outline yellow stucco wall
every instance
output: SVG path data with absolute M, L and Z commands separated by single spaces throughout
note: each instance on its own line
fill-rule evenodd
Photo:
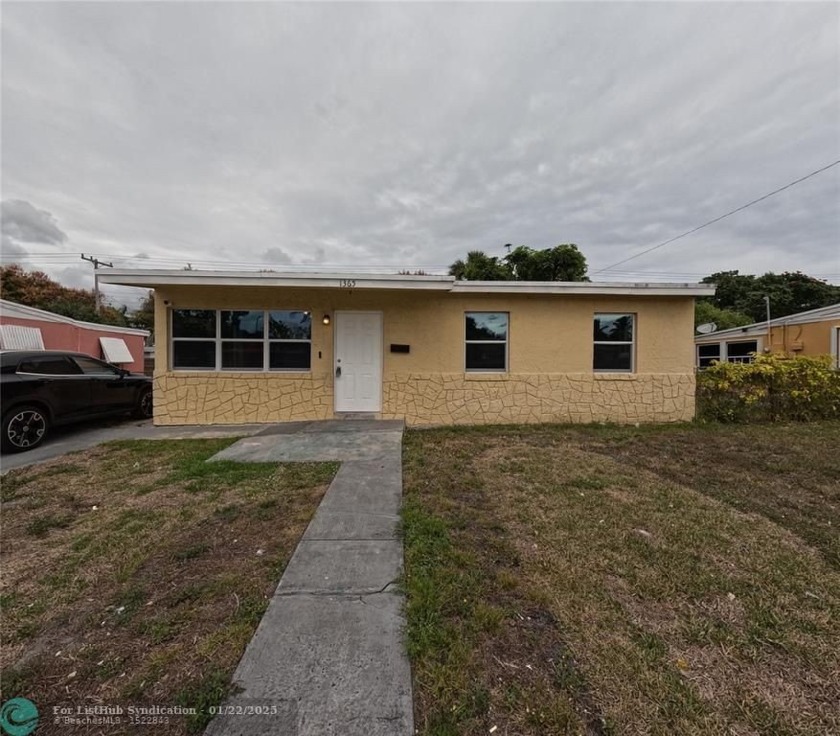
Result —
M 814 356 L 819 355 L 828 355 L 831 351 L 831 332 L 839 326 L 838 320 L 788 325 L 772 326 L 771 331 L 770 350 L 774 353 L 783 353 L 791 356 L 798 355 Z
M 476 296 L 434 291 L 337 290 L 325 289 L 170 287 L 156 290 L 155 423 L 164 424 L 272 422 L 302 419 L 320 419 L 333 417 L 333 352 L 334 324 L 323 326 L 321 316 L 340 310 L 370 310 L 384 313 L 382 418 L 404 418 L 410 424 L 570 421 L 682 421 L 694 416 L 693 298 L 683 297 L 612 297 L 533 295 Z M 171 308 L 216 309 L 295 309 L 313 312 L 311 373 L 169 371 L 169 312 Z M 464 372 L 464 311 L 509 311 L 509 373 L 479 374 Z M 634 374 L 593 374 L 592 320 L 595 312 L 631 312 L 636 314 L 636 358 Z M 409 354 L 389 353 L 390 343 L 410 344 Z

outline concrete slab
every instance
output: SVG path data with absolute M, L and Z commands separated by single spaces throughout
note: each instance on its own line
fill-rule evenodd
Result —
M 377 432 L 402 432 L 404 428 L 404 420 L 354 419 L 338 419 L 319 422 L 313 422 L 303 429 L 304 432 L 352 432 L 356 433 Z
M 352 511 L 337 511 L 333 512 L 321 510 L 311 522 L 303 538 L 310 541 L 323 540 L 365 540 L 396 539 L 399 527 L 399 516 L 395 514 L 361 513 Z
M 211 461 L 228 460 L 243 462 L 306 462 L 330 460 L 337 461 L 369 460 L 392 455 L 401 447 L 401 431 L 354 432 L 342 431 L 308 432 L 255 436 L 241 441 L 214 456 Z
M 13 454 L 4 454 L 0 460 L 3 472 L 14 468 L 34 465 L 70 453 L 85 450 L 111 440 L 145 439 L 149 440 L 231 437 L 252 435 L 266 427 L 262 424 L 238 425 L 208 425 L 155 427 L 150 420 L 117 420 L 109 419 L 63 427 L 55 428 L 42 446 L 26 452 Z
M 258 436 L 287 435 L 305 432 L 310 433 L 349 432 L 354 433 L 384 431 L 402 431 L 404 424 L 404 420 L 380 420 L 372 419 L 340 419 L 330 420 L 286 422 L 270 426 L 258 433 Z
M 402 596 L 393 585 L 402 572 L 403 548 L 398 532 L 402 487 L 401 447 L 402 423 L 384 423 L 366 419 L 341 422 L 303 423 L 243 439 L 212 458 L 255 462 L 339 460 L 343 461 L 284 573 L 267 610 L 234 675 L 234 684 L 242 690 L 225 705 L 259 706 L 265 715 L 217 717 L 209 726 L 205 736 L 409 736 L 414 732 L 410 670 L 403 639 Z
M 318 512 L 354 512 L 364 514 L 382 514 L 395 515 L 399 513 L 402 497 L 402 474 L 401 459 L 392 457 L 366 461 L 347 462 L 342 464 L 320 506 Z
M 396 540 L 313 540 L 303 539 L 298 546 L 283 575 L 276 593 L 284 596 L 293 593 L 339 593 L 353 595 L 364 595 L 381 591 L 398 580 L 402 569 L 402 543 Z
M 233 679 L 244 691 L 230 698 L 227 705 L 276 704 L 277 713 L 251 717 L 234 715 L 215 718 L 206 731 L 206 736 L 405 736 L 413 733 L 411 681 L 409 665 L 401 642 L 404 623 L 401 598 L 392 592 L 363 597 L 297 595 L 274 597 Z
M 272 425 L 257 433 L 257 436 L 267 436 L 276 435 L 295 434 L 302 431 L 313 423 L 312 421 L 297 421 L 295 422 L 286 422 Z

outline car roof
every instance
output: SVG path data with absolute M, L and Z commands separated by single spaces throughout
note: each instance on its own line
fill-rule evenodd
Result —
M 83 353 L 71 351 L 45 350 L 0 350 L 0 359 L 3 365 L 8 365 L 19 361 L 23 359 L 48 356 L 87 357 L 92 357 Z

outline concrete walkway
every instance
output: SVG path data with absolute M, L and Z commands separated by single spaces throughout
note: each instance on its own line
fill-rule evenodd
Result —
M 339 461 L 343 462 L 288 565 L 265 614 L 234 673 L 233 682 L 242 691 L 228 699 L 227 706 L 256 706 L 269 711 L 262 715 L 218 715 L 204 733 L 209 736 L 406 736 L 413 733 L 411 678 L 403 638 L 403 598 L 394 585 L 402 571 L 403 551 L 397 530 L 402 491 L 401 446 L 403 422 L 359 420 L 280 425 L 238 442 L 211 458 L 244 461 Z

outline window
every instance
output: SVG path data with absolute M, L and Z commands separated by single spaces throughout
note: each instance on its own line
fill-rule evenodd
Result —
M 118 369 L 103 362 L 92 358 L 81 356 L 74 356 L 73 359 L 85 375 L 105 375 L 113 377 L 120 374 Z
M 467 371 L 485 371 L 502 372 L 507 370 L 507 351 L 509 314 L 504 312 L 467 312 L 465 316 L 466 333 L 465 350 L 465 367 Z
M 220 314 L 221 336 L 221 370 L 264 370 L 264 311 L 238 311 L 222 310 Z
M 212 310 L 172 310 L 172 365 L 174 369 L 197 370 L 213 370 L 216 366 L 216 337 L 217 327 L 216 312 Z
M 310 370 L 311 354 L 311 316 L 310 312 L 294 311 L 269 311 L 268 316 L 269 370 Z
M 309 311 L 293 310 L 172 310 L 172 367 L 176 370 L 273 371 L 309 371 L 311 367 L 311 315 Z
M 45 356 L 23 360 L 19 365 L 17 371 L 20 373 L 26 373 L 40 375 L 81 375 L 81 369 L 67 357 L 59 356 Z
M 726 361 L 733 363 L 752 363 L 754 359 L 754 354 L 758 351 L 757 341 L 732 342 L 726 343 Z
M 632 372 L 634 368 L 634 314 L 595 314 L 594 319 L 594 348 L 593 367 L 596 372 Z
M 728 342 L 722 342 L 697 346 L 697 368 L 708 368 L 714 361 L 736 363 L 752 363 L 754 359 L 754 354 L 758 352 L 758 341 L 753 339 L 748 341 Z
M 721 360 L 721 347 L 719 343 L 713 343 L 715 344 L 697 345 L 697 364 L 699 368 L 705 368 L 710 366 L 712 362 Z

